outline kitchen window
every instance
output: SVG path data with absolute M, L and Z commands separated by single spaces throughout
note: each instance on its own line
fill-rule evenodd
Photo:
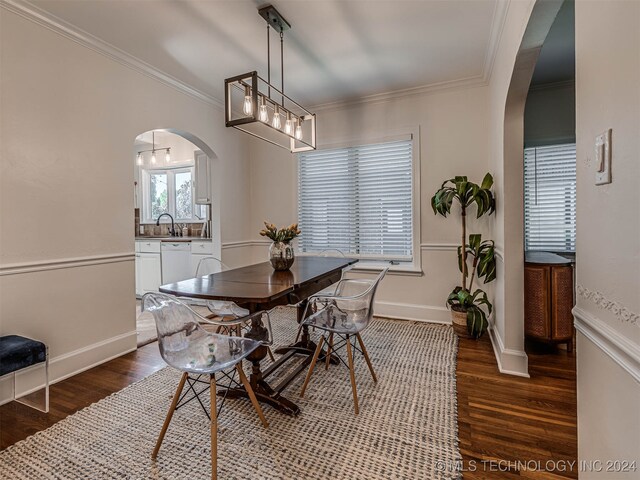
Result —
M 576 148 L 575 143 L 526 148 L 524 152 L 524 189 L 525 247 L 526 251 L 539 250 L 562 253 L 575 252 L 576 232 Z
M 391 262 L 395 265 L 413 265 L 419 245 L 415 237 L 416 229 L 415 221 L 416 209 L 415 200 L 418 196 L 415 170 L 418 162 L 414 161 L 414 136 L 395 141 L 314 151 L 299 154 L 298 185 L 298 220 L 302 232 L 299 242 L 299 249 L 304 253 L 317 253 L 331 249 L 339 250 L 346 255 L 376 262 Z
M 170 213 L 176 222 L 196 222 L 200 220 L 195 214 L 199 214 L 200 206 L 194 204 L 194 189 L 193 185 L 194 171 L 193 166 L 184 168 L 164 169 L 142 169 L 142 190 L 143 194 L 142 211 L 143 223 L 153 223 L 163 213 Z

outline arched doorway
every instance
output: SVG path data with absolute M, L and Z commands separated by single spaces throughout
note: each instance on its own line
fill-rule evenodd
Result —
M 159 286 L 194 277 L 197 265 L 202 258 L 209 256 L 220 258 L 221 253 L 220 234 L 220 203 L 217 194 L 219 190 L 218 159 L 213 149 L 199 138 L 187 132 L 169 128 L 147 131 L 137 136 L 133 144 L 132 160 L 134 179 L 135 244 L 135 293 L 137 298 L 148 292 L 158 291 Z M 138 314 L 138 347 L 155 339 L 155 327 L 152 321 Z
M 537 0 L 533 6 L 524 34 L 517 52 L 507 92 L 501 128 L 502 132 L 502 141 L 501 150 L 502 164 L 501 187 L 502 191 L 501 208 L 497 228 L 501 233 L 504 250 L 501 277 L 508 280 L 497 286 L 496 296 L 501 305 L 498 332 L 492 332 L 494 343 L 500 345 L 500 350 L 497 354 L 501 367 L 501 371 L 517 375 L 528 376 L 527 356 L 524 351 L 524 204 L 523 198 L 524 117 L 526 100 L 536 64 L 545 40 L 564 0 Z

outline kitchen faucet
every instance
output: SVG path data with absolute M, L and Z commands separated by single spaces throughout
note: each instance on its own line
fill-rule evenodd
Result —
M 174 237 L 177 236 L 175 229 L 173 217 L 168 213 L 163 213 L 157 218 L 156 225 L 160 227 L 160 218 L 166 215 L 167 216 L 171 219 L 171 227 L 169 231 L 170 236 Z

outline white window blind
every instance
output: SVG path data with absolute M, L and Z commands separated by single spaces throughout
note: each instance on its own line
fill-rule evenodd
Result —
M 542 250 L 556 252 L 575 252 L 576 220 L 576 144 L 563 144 L 550 146 L 526 148 L 524 154 L 524 184 L 525 232 L 525 250 Z
M 364 258 L 410 261 L 413 255 L 412 246 L 413 224 L 412 199 L 413 143 L 411 139 L 369 145 L 301 153 L 299 157 L 298 207 L 299 225 L 302 231 L 299 245 L 302 252 L 319 252 L 329 249 L 337 249 L 348 255 Z

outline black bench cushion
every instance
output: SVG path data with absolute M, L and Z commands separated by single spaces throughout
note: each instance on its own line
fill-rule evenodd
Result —
M 46 361 L 46 347 L 44 343 L 20 336 L 14 335 L 0 336 L 0 376 Z

